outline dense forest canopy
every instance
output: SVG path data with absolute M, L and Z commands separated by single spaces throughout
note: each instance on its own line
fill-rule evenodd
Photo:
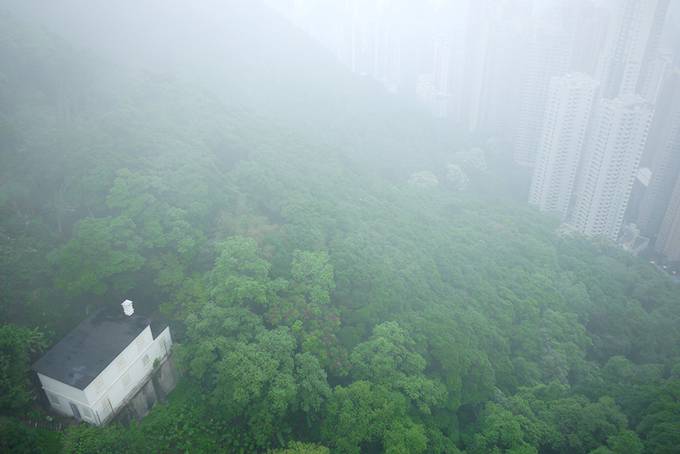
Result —
M 35 7 L 15 1 L 0 17 L 0 286 L 0 450 L 11 452 L 93 452 L 464 453 L 672 453 L 680 446 L 680 288 L 652 266 L 605 243 L 559 233 L 557 221 L 525 206 L 504 149 L 491 142 L 447 129 L 407 102 L 386 96 L 375 86 L 346 72 L 292 26 L 257 2 L 229 0 L 224 15 L 209 15 L 200 5 L 188 9 L 208 24 L 169 32 L 185 12 L 176 8 L 153 9 L 153 3 L 97 2 L 91 11 L 78 10 L 78 1 Z M 131 297 L 142 311 L 160 311 L 171 320 L 177 364 L 183 374 L 178 388 L 145 419 L 128 427 L 71 425 L 59 432 L 31 423 L 47 418 L 29 369 L 32 361 L 89 313 Z M 110 28 L 95 32 L 102 16 L 112 16 Z

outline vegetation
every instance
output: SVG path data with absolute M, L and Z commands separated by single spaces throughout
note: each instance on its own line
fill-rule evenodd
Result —
M 395 107 L 379 97 L 370 100 L 385 110 L 376 115 L 337 114 L 340 101 L 356 106 L 364 88 L 342 85 L 348 97 L 326 107 L 351 127 L 322 129 L 310 113 L 283 125 L 273 109 L 271 121 L 200 87 L 192 88 L 177 80 L 117 70 L 54 39 L 0 15 L 0 61 L 13 63 L 0 68 L 0 397 L 0 450 L 11 452 L 52 452 L 55 445 L 71 453 L 159 452 L 390 453 L 672 453 L 680 446 L 680 310 L 678 287 L 651 266 L 606 244 L 556 234 L 557 223 L 513 200 L 501 151 L 490 150 L 488 171 L 460 161 L 458 170 L 470 177 L 467 186 L 441 184 L 423 187 L 408 184 L 408 173 L 428 169 L 445 182 L 446 162 L 467 140 L 442 136 L 435 131 L 415 137 L 411 127 L 394 127 Z M 59 436 L 23 423 L 34 407 L 28 369 L 31 356 L 74 326 L 87 312 L 119 301 L 128 296 L 143 310 L 159 309 L 172 319 L 176 358 L 184 374 L 179 388 L 144 420 L 127 428 L 72 426 Z M 408 160 L 390 149 L 416 143 Z M 428 121 L 411 111 L 413 123 Z

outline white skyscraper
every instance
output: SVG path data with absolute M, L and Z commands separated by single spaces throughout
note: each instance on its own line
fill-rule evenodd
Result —
M 659 52 L 657 57 L 650 62 L 650 66 L 645 70 L 646 77 L 641 83 L 638 88 L 638 93 L 651 103 L 656 104 L 666 79 L 673 73 L 673 57 L 672 52 L 665 50 Z
M 448 116 L 448 100 L 450 97 L 450 76 L 451 48 L 446 40 L 440 37 L 435 42 L 433 56 L 434 76 L 433 78 L 437 96 L 436 100 L 434 113 L 436 117 L 442 118 Z
M 609 98 L 638 93 L 647 84 L 646 79 L 652 75 L 647 73 L 654 67 L 653 62 L 657 57 L 659 41 L 668 8 L 669 0 L 616 0 L 613 4 L 613 19 L 609 29 L 604 55 L 598 77 L 602 80 L 603 95 Z
M 529 51 L 526 71 L 521 92 L 522 94 L 517 114 L 518 118 L 517 130 L 514 143 L 514 161 L 521 165 L 530 166 L 534 165 L 542 128 L 542 124 L 547 100 L 550 81 L 552 77 L 565 75 L 568 71 L 571 59 L 571 41 L 569 35 L 561 31 L 539 28 L 535 32 Z
M 650 168 L 651 176 L 649 184 L 641 199 L 637 210 L 636 223 L 644 235 L 652 239 L 656 237 L 667 209 L 677 179 L 680 174 L 680 69 L 676 69 L 666 77 L 657 103 L 646 146 L 646 150 L 643 159 L 644 164 Z
M 642 153 L 644 149 L 653 113 L 651 105 L 639 96 L 628 95 L 611 100 L 607 99 L 600 100 L 586 146 L 579 177 L 575 208 L 570 221 L 573 226 L 582 233 L 592 236 L 604 236 L 612 240 L 617 241 Z
M 438 90 L 445 95 L 438 98 L 447 102 L 446 115 L 453 123 L 465 130 L 508 140 L 514 137 L 517 116 L 516 111 L 521 98 L 519 89 L 522 84 L 530 40 L 532 33 L 526 24 L 531 23 L 531 2 L 524 0 L 457 0 L 453 2 L 432 2 L 447 6 L 438 11 L 442 20 L 436 34 L 446 37 L 448 62 L 439 66 L 447 76 L 447 90 Z M 427 87 L 430 83 L 430 76 L 420 80 L 420 86 Z M 428 56 L 430 51 L 426 50 L 418 53 Z
M 529 202 L 543 211 L 555 213 L 564 221 L 567 217 L 573 194 L 576 176 L 587 130 L 590 120 L 598 85 L 594 79 L 583 73 L 573 73 L 559 77 L 555 77 L 551 80 L 549 93 L 530 193 Z
M 680 260 L 680 178 L 678 178 L 671 198 L 666 211 L 655 246 L 656 251 L 664 255 L 670 261 L 676 262 Z
M 450 77 L 451 55 L 452 51 L 445 37 L 439 36 L 434 39 L 429 54 L 428 62 L 425 66 L 426 72 L 419 74 L 416 90 L 417 96 L 428 108 L 436 118 L 444 118 L 448 115 L 449 99 L 451 95 L 450 90 Z

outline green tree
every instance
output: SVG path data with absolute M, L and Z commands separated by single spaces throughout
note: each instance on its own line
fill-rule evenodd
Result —
M 335 287 L 333 268 L 329 262 L 329 258 L 327 252 L 294 251 L 293 260 L 291 266 L 291 275 L 296 291 L 301 293 L 309 304 L 314 305 L 326 305 L 330 303 L 331 293 Z
M 228 305 L 240 304 L 248 307 L 269 306 L 276 297 L 276 290 L 285 283 L 271 281 L 269 275 L 271 264 L 262 257 L 257 244 L 253 239 L 237 236 L 228 238 L 218 246 L 218 256 L 210 276 L 210 280 L 212 285 L 211 298 L 219 304 Z
M 533 453 L 538 454 L 536 447 L 530 445 L 527 441 L 523 428 L 526 424 L 522 416 L 517 416 L 493 403 L 488 403 L 485 407 L 481 418 L 481 426 L 474 436 L 470 447 L 467 451 L 472 454 L 477 453 L 524 453 L 528 454 Z
M 413 423 L 407 415 L 407 406 L 405 398 L 399 393 L 391 391 L 381 385 L 373 385 L 365 381 L 357 381 L 346 387 L 336 386 L 327 407 L 326 416 L 322 428 L 322 436 L 328 445 L 339 452 L 348 453 L 358 453 L 362 451 L 362 446 L 369 446 L 373 443 L 378 443 L 385 452 L 398 453 L 417 453 L 426 450 L 427 442 L 423 427 Z
M 33 355 L 45 347 L 43 336 L 37 329 L 29 329 L 3 323 L 0 327 L 0 412 L 15 412 L 24 408 L 31 402 L 34 397 L 29 378 L 30 368 L 30 362 Z
M 131 442 L 132 438 L 130 432 L 118 424 L 102 429 L 84 424 L 72 426 L 65 432 L 63 440 L 63 448 L 64 452 L 76 454 L 87 454 L 91 453 L 95 454 L 137 452 L 141 452 L 141 446 L 137 446 Z
M 330 450 L 323 446 L 317 444 L 309 443 L 296 442 L 292 442 L 287 445 L 287 447 L 271 451 L 270 450 L 270 454 L 329 454 Z
M 677 424 L 680 419 L 680 380 L 674 379 L 657 387 L 654 391 L 654 396 L 650 403 L 643 411 L 644 415 L 636 428 L 644 442 L 646 451 L 658 453 L 673 453 L 680 444 L 680 434 L 677 429 Z
M 145 262 L 140 250 L 142 242 L 135 232 L 135 224 L 131 219 L 122 217 L 115 218 L 108 217 L 104 218 L 85 218 L 76 225 L 71 239 L 49 256 L 50 260 L 57 270 L 56 283 L 69 294 L 75 296 L 91 293 L 101 295 L 114 286 L 117 292 L 128 290 L 134 285 L 135 279 L 133 273 L 139 270 Z
M 295 376 L 298 392 L 296 405 L 307 415 L 312 416 L 319 414 L 322 406 L 330 395 L 331 391 L 328 385 L 326 373 L 315 356 L 308 353 L 303 353 L 295 355 Z
M 8 453 L 29 454 L 39 452 L 39 446 L 35 434 L 20 422 L 15 419 L 11 419 L 0 415 L 0 451 Z
M 611 436 L 607 439 L 607 443 L 612 452 L 616 454 L 641 454 L 644 450 L 644 445 L 636 433 L 630 430 L 624 430 L 616 434 Z
M 446 396 L 446 390 L 440 382 L 426 378 L 424 373 L 427 363 L 425 359 L 415 351 L 415 344 L 406 331 L 396 322 L 385 322 L 375 327 L 369 340 L 356 346 L 351 355 L 352 375 L 355 379 L 369 381 L 399 391 L 410 399 L 420 411 L 426 414 L 431 414 L 431 408 L 444 404 Z

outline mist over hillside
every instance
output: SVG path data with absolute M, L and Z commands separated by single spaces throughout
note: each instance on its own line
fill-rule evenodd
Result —
M 672 453 L 680 444 L 680 288 L 666 272 L 602 236 L 589 237 L 564 226 L 560 219 L 527 204 L 533 170 L 514 164 L 510 143 L 436 115 L 417 96 L 388 90 L 383 82 L 350 68 L 301 22 L 294 4 L 238 0 L 5 1 L 0 6 L 0 450 L 10 452 L 122 452 L 425 453 Z M 102 398 L 89 400 L 88 390 L 107 386 L 93 376 L 81 389 L 46 385 L 44 365 L 67 347 L 96 356 L 96 346 L 76 344 L 85 331 L 110 357 L 92 360 L 120 368 L 121 411 Z M 157 359 L 143 359 L 142 341 L 115 338 L 136 353 L 132 364 L 117 362 L 112 340 L 96 334 L 96 327 L 146 330 L 155 344 L 160 319 L 173 338 Z M 138 419 L 129 397 L 157 380 L 166 363 L 177 373 L 176 387 Z M 405 1 L 414 22 L 431 10 Z M 135 383 L 129 370 L 139 362 L 149 373 Z M 77 377 L 65 375 L 73 383 L 86 382 L 84 368 Z M 329 28 L 338 24 L 328 17 L 316 24 Z M 424 25 L 445 26 L 447 15 Z M 507 112 L 520 109 L 508 98 Z

